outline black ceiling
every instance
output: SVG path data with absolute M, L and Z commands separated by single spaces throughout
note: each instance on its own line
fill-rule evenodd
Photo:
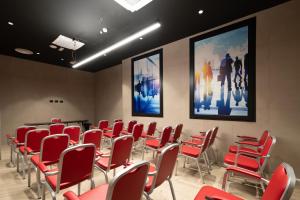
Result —
M 49 44 L 60 34 L 83 41 L 86 45 L 76 52 L 79 61 L 100 50 L 126 37 L 155 22 L 159 21 L 163 25 L 160 29 L 144 37 L 144 39 L 135 41 L 96 60 L 81 67 L 80 69 L 93 72 L 121 63 L 122 59 L 132 56 L 145 51 L 179 39 L 211 28 L 253 13 L 280 4 L 288 0 L 201 0 L 153 0 L 150 4 L 138 11 L 133 13 L 126 10 L 113 0 L 61 0 L 57 1 L 49 0 L 1 0 L 0 25 L 1 29 L 0 34 L 0 54 L 3 54 L 38 61 L 57 65 L 70 68 L 71 52 L 67 50 L 61 52 L 49 48 Z M 29 49 L 35 52 L 40 52 L 40 55 L 36 55 L 26 56 L 13 51 L 17 47 Z M 100 35 L 100 18 L 103 18 L 102 25 L 108 28 L 108 33 Z M 198 15 L 198 9 L 204 9 L 204 15 Z M 15 26 L 9 26 L 7 21 L 12 21 Z M 63 62 L 60 58 L 64 58 Z

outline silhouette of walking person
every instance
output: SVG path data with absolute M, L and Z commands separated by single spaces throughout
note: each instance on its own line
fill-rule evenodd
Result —
M 234 82 L 236 82 L 237 77 L 239 77 L 240 82 L 242 78 L 241 73 L 242 75 L 242 63 L 240 59 L 239 59 L 237 55 L 236 58 L 234 62 L 235 72 Z
M 229 91 L 231 91 L 232 90 L 231 85 L 231 81 L 232 65 L 233 61 L 229 53 L 227 53 L 221 62 L 220 70 L 221 80 L 221 87 L 223 86 L 225 82 L 225 78 L 227 78 L 228 90 Z
M 244 57 L 244 70 L 245 72 L 244 77 L 244 81 L 245 89 L 248 90 L 248 76 L 249 62 L 249 57 L 247 52 Z
M 205 62 L 202 68 L 203 76 L 203 78 L 205 82 L 204 93 L 206 95 L 210 95 L 211 97 L 212 93 L 211 84 L 213 76 L 212 70 L 211 63 L 209 60 L 207 63 Z

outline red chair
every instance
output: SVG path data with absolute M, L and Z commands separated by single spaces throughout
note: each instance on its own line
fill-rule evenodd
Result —
M 86 131 L 83 135 L 82 144 L 87 144 L 91 143 L 95 145 L 96 149 L 96 155 L 97 157 L 103 154 L 100 150 L 101 150 L 102 131 L 99 129 L 93 129 Z
M 148 149 L 153 151 L 153 159 L 154 157 L 155 152 L 159 152 L 168 142 L 172 131 L 172 127 L 170 126 L 168 126 L 164 128 L 162 134 L 161 133 L 161 138 L 157 138 L 153 136 L 147 136 L 147 138 L 146 138 L 143 150 L 142 159 L 144 159 L 144 151 Z
M 198 161 L 202 158 L 204 161 L 205 162 L 208 174 L 210 174 L 209 167 L 209 163 L 207 156 L 206 151 L 209 145 L 210 137 L 211 139 L 212 130 L 208 130 L 210 131 L 207 131 L 206 136 L 204 140 L 203 144 L 197 145 L 194 144 L 189 142 L 185 142 L 183 141 L 179 155 L 185 158 L 183 167 L 185 168 L 186 160 L 187 158 L 191 159 L 195 161 L 197 165 L 198 171 L 203 182 L 204 184 L 204 178 L 202 174 L 200 166 Z M 177 173 L 177 167 L 176 169 L 176 175 Z
M 104 137 L 109 138 L 112 143 L 112 141 L 113 139 L 120 136 L 120 134 L 123 129 L 123 122 L 115 122 L 113 126 L 113 127 L 112 131 L 104 132 Z
M 43 200 L 45 199 L 45 192 L 46 188 L 49 190 L 52 197 L 52 199 L 56 199 L 56 194 L 58 194 L 60 190 L 65 189 L 74 185 L 78 185 L 78 194 L 80 194 L 80 184 L 82 181 L 89 180 L 91 181 L 91 189 L 94 188 L 93 173 L 94 164 L 95 158 L 95 146 L 92 144 L 82 144 L 80 145 L 72 146 L 65 150 L 61 153 L 57 170 L 53 170 L 51 171 L 45 172 L 45 182 L 43 182 Z
M 269 135 L 269 131 L 265 130 L 262 135 L 260 139 L 259 140 L 250 136 L 239 136 L 237 137 L 241 140 L 237 142 L 236 141 L 237 145 L 231 145 L 229 148 L 229 152 L 233 153 L 237 153 L 237 152 L 239 149 L 253 152 L 255 153 L 261 151 L 261 150 L 267 139 L 270 134 Z
M 44 138 L 49 135 L 49 130 L 47 129 L 35 129 L 27 132 L 25 136 L 25 141 L 24 146 L 20 146 L 19 149 L 19 151 L 17 155 L 18 157 L 21 156 L 22 164 L 22 174 L 24 180 L 25 178 L 25 168 L 28 163 L 28 162 L 31 157 L 32 156 L 39 153 L 40 151 L 41 143 L 43 139 Z M 30 170 L 29 167 L 28 170 Z
M 137 121 L 135 120 L 131 120 L 128 124 L 128 125 L 127 129 L 122 130 L 121 133 L 123 134 L 127 134 L 130 133 L 128 134 L 132 133 L 134 125 L 138 124 L 137 123 Z
M 262 200 L 289 200 L 293 192 L 295 185 L 296 179 L 293 168 L 289 165 L 285 163 L 282 163 L 277 167 L 272 176 L 270 180 L 271 181 L 268 181 L 262 178 L 257 178 L 265 182 L 268 184 L 266 189 L 262 196 Z M 201 189 L 198 193 L 194 199 L 195 200 L 243 200 L 242 198 L 238 197 L 219 189 L 215 188 L 211 186 L 205 186 L 201 188 Z
M 98 124 L 98 127 L 97 128 L 103 131 L 103 130 L 108 128 L 109 127 L 109 123 L 108 120 L 100 120 Z
M 110 154 L 106 155 L 101 155 L 97 161 L 95 165 L 97 169 L 104 173 L 106 181 L 107 184 L 108 182 L 108 177 L 107 175 L 112 168 L 115 176 L 115 169 L 118 167 L 123 166 L 127 166 L 129 162 L 133 144 L 133 137 L 129 135 L 125 135 L 114 139 L 112 143 L 112 148 Z
M 149 163 L 144 161 L 140 162 L 132 165 L 127 168 L 115 176 L 109 184 L 103 184 L 79 196 L 70 191 L 64 193 L 65 200 L 93 200 L 91 199 L 100 200 L 118 200 L 122 199 L 135 200 L 140 200 L 142 197 L 147 177 L 147 173 L 149 168 Z
M 63 134 L 63 131 L 65 127 L 65 125 L 61 123 L 55 123 L 57 124 L 53 124 L 49 125 L 49 127 L 50 135 L 59 134 Z
M 224 158 L 224 165 L 227 166 L 235 166 L 255 172 L 257 172 L 262 175 L 265 167 L 271 154 L 272 148 L 276 142 L 276 138 L 272 136 L 269 136 L 261 152 L 259 153 L 254 153 L 249 151 L 241 150 L 235 154 L 233 153 L 227 153 Z
M 28 169 L 31 169 L 31 164 L 34 164 L 33 165 L 36 170 L 36 174 L 38 193 L 38 198 L 42 197 L 41 196 L 41 180 L 40 176 L 42 171 L 43 175 L 44 173 L 52 170 L 47 167 L 48 166 L 58 163 L 60 155 L 64 150 L 68 148 L 70 137 L 69 139 L 69 135 L 63 134 L 57 134 L 55 135 L 51 135 L 44 138 L 43 139 L 41 143 L 41 147 L 40 152 L 38 155 L 33 155 L 30 160 L 28 167 Z M 28 170 L 28 187 L 30 187 L 31 183 L 31 170 Z
M 51 118 L 51 123 L 55 123 L 53 124 L 57 123 L 61 123 L 63 121 L 59 118 Z
M 174 132 L 174 134 L 170 136 L 169 142 L 172 143 L 178 143 L 178 141 L 181 135 L 183 127 L 183 124 L 178 124 L 175 129 Z
M 14 165 L 13 152 L 16 153 L 17 153 L 17 149 L 21 146 L 24 146 L 25 140 L 25 136 L 28 131 L 36 129 L 36 127 L 32 126 L 21 126 L 16 129 L 16 133 L 15 136 L 8 134 L 6 135 L 7 141 L 7 142 L 10 146 L 10 161 L 11 165 Z M 17 161 L 17 170 L 19 173 L 19 160 L 18 160 Z M 17 156 L 17 160 L 18 158 Z
M 141 138 L 142 136 L 142 138 L 146 138 L 148 136 L 153 136 L 156 130 L 157 123 L 155 122 L 151 122 L 148 124 L 148 128 L 146 132 L 143 131 Z
M 63 129 L 63 134 L 65 134 L 69 135 L 70 139 L 70 144 L 73 145 L 79 144 L 80 140 L 81 129 L 80 126 L 68 126 Z
M 147 199 L 148 200 L 150 199 L 150 195 L 154 190 L 156 188 L 166 181 L 167 180 L 169 184 L 171 191 L 173 199 L 174 200 L 176 199 L 173 186 L 171 181 L 172 175 L 177 158 L 177 157 L 179 150 L 179 145 L 177 144 L 171 144 L 171 145 L 163 149 L 159 154 L 156 165 L 155 166 L 151 165 L 150 167 L 148 179 L 149 179 L 145 187 L 145 193 L 144 193 Z

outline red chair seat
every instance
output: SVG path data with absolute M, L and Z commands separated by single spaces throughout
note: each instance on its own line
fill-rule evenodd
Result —
M 101 157 L 96 163 L 97 166 L 104 170 L 107 170 L 109 165 L 109 157 Z M 117 167 L 115 164 L 111 163 L 110 168 L 111 169 L 113 169 Z
M 26 150 L 27 152 L 28 153 L 32 153 L 33 152 L 31 148 L 23 146 L 22 145 L 19 149 L 20 152 L 22 152 L 20 153 L 24 155 L 25 153 Z
M 35 166 L 39 168 L 41 172 L 45 173 L 46 172 L 50 170 L 46 167 L 49 165 L 50 165 L 54 164 L 58 162 L 58 160 L 56 161 L 45 161 L 41 162 L 40 159 L 40 155 L 35 155 L 31 157 L 31 161 Z
M 101 185 L 85 193 L 78 197 L 77 196 L 77 195 L 70 191 L 64 194 L 65 198 L 69 200 L 102 200 L 106 199 L 106 197 L 108 189 L 109 184 L 103 184 L 105 185 Z
M 57 182 L 57 175 L 52 175 L 50 176 L 46 176 L 46 180 L 54 191 L 56 190 Z M 65 182 L 67 183 L 62 183 L 60 186 L 60 188 L 61 190 L 72 186 L 74 185 L 74 182 Z M 78 183 L 83 181 L 87 179 L 86 177 L 82 177 L 81 180 L 78 180 Z M 48 170 L 51 171 L 57 171 L 57 169 L 53 170 Z
M 149 192 L 152 186 L 153 182 L 153 177 L 155 176 L 148 176 L 147 183 L 146 181 L 145 189 L 143 189 L 147 192 Z M 155 165 L 151 163 L 149 167 L 149 172 L 153 172 L 157 170 L 156 169 Z
M 259 166 L 258 162 L 254 159 L 246 156 L 240 155 L 239 154 L 237 161 L 237 166 L 253 171 L 258 171 L 259 167 Z M 236 154 L 231 153 L 227 153 L 224 158 L 224 163 L 231 165 L 234 165 Z
M 157 140 L 153 139 L 155 140 L 147 140 L 146 142 L 146 146 L 148 146 L 156 149 L 160 148 L 160 142 L 161 141 Z
M 117 136 L 113 136 L 113 133 L 111 132 L 104 132 L 104 136 L 107 137 L 111 138 L 115 138 Z
M 230 166 L 226 168 L 226 170 L 232 172 L 241 174 L 249 176 L 256 179 L 260 179 L 263 177 L 256 172 L 251 171 L 238 167 L 234 166 Z
M 201 189 L 196 196 L 194 200 L 206 200 L 206 197 L 211 197 L 212 199 L 221 200 L 244 200 L 242 199 L 224 191 L 210 186 L 205 186 L 201 188 Z
M 237 153 L 238 149 L 238 146 L 234 145 L 231 145 L 229 148 L 229 152 L 233 153 Z M 244 147 L 240 147 L 240 150 L 242 150 L 250 152 L 257 153 L 257 151 L 253 149 Z
M 181 150 L 181 154 L 183 154 L 193 157 L 197 158 L 199 156 L 201 148 L 191 146 L 187 145 L 183 145 Z

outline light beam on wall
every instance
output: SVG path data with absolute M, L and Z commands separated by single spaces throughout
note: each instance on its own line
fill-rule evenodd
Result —
M 161 27 L 161 24 L 157 22 L 149 26 L 134 34 L 112 45 L 106 48 L 91 56 L 83 60 L 72 66 L 73 68 L 77 68 L 99 57 L 125 45 L 137 39 Z

